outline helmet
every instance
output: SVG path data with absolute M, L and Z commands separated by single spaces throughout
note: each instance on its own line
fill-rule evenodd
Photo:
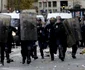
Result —
M 50 22 L 53 23 L 55 22 L 55 18 L 53 16 L 51 19 L 50 17 Z

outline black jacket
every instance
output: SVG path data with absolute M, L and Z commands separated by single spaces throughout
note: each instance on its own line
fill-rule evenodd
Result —
M 39 41 L 45 41 L 45 36 L 44 27 L 42 27 L 42 24 L 37 24 L 37 28 L 38 38 Z

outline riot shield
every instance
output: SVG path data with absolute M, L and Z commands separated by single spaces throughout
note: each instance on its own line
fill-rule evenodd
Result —
M 36 20 L 36 15 L 31 13 L 25 12 L 24 12 L 20 14 L 20 28 L 21 32 L 20 30 L 21 34 L 21 40 L 37 40 L 37 33 Z
M 67 36 L 67 43 L 68 47 L 72 47 L 76 42 L 74 35 L 71 28 L 71 21 L 72 23 L 71 19 L 68 19 L 63 21 L 63 25 L 64 25 Z
M 64 21 L 64 25 L 66 30 L 67 36 L 67 43 L 69 47 L 70 47 L 76 43 L 77 41 L 82 40 L 80 27 L 79 22 L 77 18 L 73 18 L 65 20 Z
M 11 17 L 7 15 L 0 14 L 0 42 L 2 42 L 6 43 L 7 42 L 8 32 L 8 26 L 10 25 Z
M 81 31 L 80 24 L 78 20 L 78 18 L 73 18 L 72 21 L 72 27 L 74 35 L 76 39 L 76 41 L 82 40 Z

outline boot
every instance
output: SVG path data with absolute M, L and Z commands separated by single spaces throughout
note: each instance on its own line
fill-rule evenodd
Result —
M 34 60 L 38 59 L 38 57 L 36 56 L 34 56 Z
M 54 61 L 54 53 L 51 53 L 51 61 Z
M 5 61 L 1 62 L 1 66 L 4 66 L 4 62 Z
M 7 59 L 7 63 L 14 62 L 14 60 L 12 59 Z
M 25 63 L 26 57 L 23 57 L 22 60 L 22 64 L 24 64 Z
M 71 56 L 73 57 L 71 58 L 76 59 L 76 56 L 74 55 Z
M 31 59 L 27 59 L 27 64 L 30 64 L 31 63 Z

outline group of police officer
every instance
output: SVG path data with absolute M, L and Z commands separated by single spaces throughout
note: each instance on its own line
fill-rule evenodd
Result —
M 47 48 L 48 46 L 49 48 L 51 59 L 53 62 L 54 60 L 54 54 L 57 54 L 57 50 L 59 50 L 59 60 L 60 58 L 63 62 L 65 58 L 65 52 L 66 54 L 67 47 L 72 47 L 72 58 L 76 59 L 76 54 L 78 46 L 78 42 L 81 40 L 82 40 L 80 28 L 78 19 L 77 17 L 72 19 L 66 20 L 62 20 L 60 16 L 56 17 L 56 20 L 55 18 L 51 18 L 49 23 L 47 24 L 44 22 L 39 18 L 40 19 L 35 19 L 35 15 L 33 14 L 30 15 L 28 12 L 24 12 L 20 14 L 20 32 L 21 50 L 22 60 L 22 64 L 24 64 L 27 59 L 27 63 L 28 65 L 31 61 L 31 57 L 35 59 L 38 59 L 37 52 L 37 48 L 36 41 L 38 41 L 38 43 L 40 50 L 41 58 L 44 59 L 44 54 L 43 50 Z M 9 24 L 9 26 L 5 24 L 3 24 L 4 22 L 4 20 L 1 20 L 0 23 L 0 33 L 3 38 L 0 37 L 0 41 L 1 55 L 1 64 L 4 65 L 4 51 L 6 51 L 7 61 L 7 63 L 13 62 L 13 60 L 9 58 L 9 53 L 11 53 L 12 41 L 12 31 L 18 32 L 17 31 L 17 30 L 11 26 Z M 4 39 L 3 35 L 7 35 L 4 33 L 8 33 L 7 37 L 5 42 L 3 41 Z

